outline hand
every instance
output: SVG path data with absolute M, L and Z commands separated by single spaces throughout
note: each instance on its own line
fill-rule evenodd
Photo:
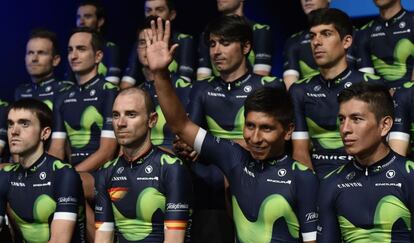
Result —
M 177 136 L 173 143 L 173 150 L 175 154 L 179 157 L 184 160 L 191 161 L 195 161 L 198 157 L 198 153 L 190 146 L 183 141 Z
M 170 49 L 169 44 L 170 36 L 171 34 L 170 21 L 167 20 L 165 23 L 165 31 L 164 29 L 161 18 L 157 18 L 157 24 L 155 21 L 151 21 L 151 29 L 145 29 L 146 52 L 149 68 L 152 72 L 163 71 L 169 70 L 168 69 L 169 64 L 173 61 L 173 55 L 175 51 L 179 44 L 173 44 Z

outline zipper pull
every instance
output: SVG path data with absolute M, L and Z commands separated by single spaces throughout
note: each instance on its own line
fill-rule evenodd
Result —
M 232 84 L 228 83 L 228 91 L 232 90 L 231 89 L 231 85 Z
M 366 168 L 365 172 L 365 176 L 368 176 L 368 168 Z

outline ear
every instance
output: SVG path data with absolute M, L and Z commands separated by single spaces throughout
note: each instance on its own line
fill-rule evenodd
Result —
M 104 25 L 105 21 L 105 19 L 104 18 L 100 18 L 98 21 L 97 25 L 98 29 L 98 31 L 100 31 L 102 26 Z
M 55 67 L 57 67 L 59 64 L 61 60 L 61 59 L 60 55 L 55 55 L 53 58 L 52 62 L 52 66 Z
M 242 44 L 242 46 L 243 54 L 246 55 L 250 52 L 251 48 L 251 43 L 250 41 L 246 41 L 246 42 Z
M 284 140 L 286 141 L 290 140 L 295 127 L 293 123 L 290 123 L 286 129 L 285 131 Z
M 158 114 L 155 112 L 151 112 L 149 116 L 148 123 L 148 127 L 151 128 L 155 127 L 156 124 L 158 119 Z
M 41 141 L 45 141 L 50 137 L 52 129 L 50 127 L 46 127 L 44 128 L 43 128 L 40 135 L 41 135 Z
M 381 130 L 381 136 L 383 137 L 387 136 L 387 135 L 391 129 L 393 125 L 393 120 L 391 116 L 387 116 L 382 118 L 379 125 L 379 129 Z
M 102 52 L 104 51 L 99 50 L 97 52 L 96 50 L 95 57 L 95 63 L 98 64 L 102 61 L 104 53 Z
M 171 21 L 175 19 L 176 17 L 176 13 L 177 15 L 176 10 L 171 10 L 169 16 L 169 20 Z
M 344 49 L 346 49 L 346 50 L 351 46 L 353 41 L 353 37 L 350 35 L 346 35 L 343 39 L 342 41 Z

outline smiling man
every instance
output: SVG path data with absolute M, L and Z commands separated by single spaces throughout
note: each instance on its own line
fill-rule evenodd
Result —
M 319 201 L 318 243 L 347 242 L 374 242 L 378 243 L 401 242 L 413 242 L 414 234 L 412 229 L 414 206 L 413 176 L 414 163 L 391 150 L 386 142 L 386 137 L 393 124 L 394 112 L 394 106 L 393 101 L 386 87 L 367 83 L 361 83 L 342 91 L 338 97 L 340 132 L 346 152 L 356 158 L 352 161 L 334 171 L 321 182 Z
M 329 9 L 325 8 L 312 11 L 309 17 L 311 42 L 312 53 L 315 61 L 319 68 L 320 74 L 300 81 L 290 87 L 290 91 L 294 100 L 295 110 L 295 130 L 292 135 L 293 153 L 294 158 L 314 168 L 319 177 L 323 177 L 324 175 L 347 162 L 351 158 L 345 153 L 340 137 L 337 124 L 337 116 L 338 106 L 336 98 L 339 92 L 345 88 L 351 86 L 356 83 L 367 81 L 371 82 L 380 78 L 372 75 L 366 74 L 360 72 L 349 68 L 346 58 L 347 49 L 352 45 L 352 25 L 348 16 L 343 12 L 337 9 Z M 310 156 L 311 141 L 313 146 L 313 149 Z
M 160 29 L 161 19 L 157 19 L 158 32 L 155 31 L 155 22 L 151 31 L 147 31 L 147 57 L 150 69 L 155 73 L 155 84 L 160 104 L 168 124 L 174 133 L 178 134 L 185 142 L 192 145 L 200 155 L 203 160 L 213 163 L 218 166 L 228 179 L 232 196 L 233 215 L 238 242 L 316 242 L 316 215 L 315 194 L 317 190 L 318 181 L 315 175 L 306 167 L 295 161 L 285 154 L 284 149 L 285 140 L 290 138 L 293 128 L 293 109 L 291 100 L 287 92 L 282 88 L 261 88 L 251 93 L 245 101 L 243 135 L 247 150 L 232 141 L 211 135 L 204 129 L 192 122 L 187 116 L 170 82 L 167 67 L 172 59 L 172 53 L 175 47 L 169 49 L 168 40 L 170 32 L 168 21 L 165 32 Z

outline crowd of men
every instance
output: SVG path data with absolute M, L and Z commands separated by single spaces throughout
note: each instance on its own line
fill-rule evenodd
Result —
M 54 71 L 61 61 L 55 33 L 44 29 L 34 29 L 27 41 L 25 63 L 31 81 L 16 88 L 14 103 L 0 102 L 0 238 L 0 242 L 98 243 L 115 242 L 209 242 L 216 243 L 239 242 L 305 242 L 309 243 L 372 242 L 414 242 L 414 164 L 413 160 L 414 106 L 414 14 L 406 11 L 399 0 L 373 0 L 381 15 L 361 28 L 354 27 L 348 15 L 339 9 L 329 8 L 329 0 L 301 0 L 303 11 L 307 15 L 309 28 L 286 40 L 283 78 L 271 77 L 271 28 L 243 17 L 243 0 L 216 0 L 220 16 L 211 20 L 195 43 L 196 38 L 172 29 L 177 13 L 172 0 L 145 0 L 145 21 L 138 27 L 127 67 L 121 72 L 119 46 L 103 38 L 101 31 L 105 22 L 104 10 L 97 1 L 83 1 L 77 8 L 76 26 L 67 42 L 68 65 L 64 78 L 57 78 Z

